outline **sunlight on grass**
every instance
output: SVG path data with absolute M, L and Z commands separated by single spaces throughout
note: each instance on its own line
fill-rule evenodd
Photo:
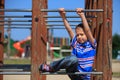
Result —
M 120 77 L 120 72 L 113 72 L 113 77 Z
M 4 59 L 4 64 L 31 64 L 31 60 L 29 59 Z

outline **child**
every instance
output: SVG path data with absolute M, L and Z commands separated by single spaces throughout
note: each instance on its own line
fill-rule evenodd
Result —
M 77 25 L 75 29 L 76 34 L 75 36 L 67 20 L 65 15 L 66 13 L 64 9 L 65 8 L 60 8 L 59 11 L 60 14 L 64 23 L 65 27 L 68 32 L 71 39 L 72 39 L 71 43 L 72 51 L 72 55 L 70 56 L 68 56 L 60 60 L 52 62 L 51 64 L 50 62 L 50 65 L 43 64 L 41 65 L 39 70 L 44 72 L 49 71 L 47 72 L 51 71 L 50 72 L 58 71 L 58 70 L 63 68 L 67 70 L 65 71 L 69 73 L 74 72 L 91 72 L 92 70 L 92 66 L 94 62 L 94 57 L 96 53 L 96 42 L 94 38 L 93 37 L 88 24 L 84 14 L 82 11 L 84 9 L 80 8 L 77 8 L 76 10 L 77 14 L 81 17 L 82 21 L 82 23 Z M 72 80 L 90 80 L 90 75 L 82 75 L 78 74 L 80 75 L 68 75 L 71 79 Z

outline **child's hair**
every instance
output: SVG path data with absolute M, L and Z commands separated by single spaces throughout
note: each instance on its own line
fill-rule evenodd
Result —
M 75 29 L 79 28 L 78 27 L 83 29 L 83 24 L 81 23 L 77 25 Z
M 75 29 L 80 28 L 84 29 L 83 26 L 84 28 L 83 23 L 81 23 L 77 25 Z M 89 24 L 88 24 L 90 28 L 91 30 L 91 25 Z

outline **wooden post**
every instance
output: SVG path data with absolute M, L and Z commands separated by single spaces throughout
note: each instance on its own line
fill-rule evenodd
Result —
M 47 54 L 46 45 L 47 45 L 46 41 L 47 43 L 47 27 L 45 25 L 45 18 L 43 18 L 43 14 L 44 15 L 47 13 L 45 12 L 41 12 L 41 9 L 44 8 L 46 9 L 47 7 L 47 0 L 32 0 L 32 46 L 31 50 L 32 48 L 31 63 L 31 69 L 32 73 L 31 76 L 31 80 L 46 80 L 46 76 L 40 75 L 39 70 L 39 68 L 38 70 L 40 64 L 46 62 Z
M 86 4 L 85 5 L 87 9 L 103 9 L 104 11 L 105 12 L 93 13 L 93 15 L 97 14 L 97 19 L 95 20 L 96 19 L 92 19 L 92 33 L 93 33 L 95 38 L 96 38 L 98 45 L 96 58 L 94 66 L 97 70 L 98 71 L 102 71 L 103 73 L 103 77 L 97 76 L 93 79 L 96 80 L 112 80 L 112 69 L 111 65 L 112 55 L 112 0 L 86 0 Z M 91 5 L 92 3 L 92 7 Z
M 3 53 L 4 45 L 3 47 L 4 35 L 4 26 L 0 26 L 0 65 L 4 64 L 3 63 Z M 4 9 L 4 0 L 0 0 L 0 9 Z M 3 80 L 3 75 L 0 75 L 0 80 Z M 0 12 L 0 15 L 4 15 L 4 12 Z M 0 20 L 5 20 L 2 18 L 0 18 Z

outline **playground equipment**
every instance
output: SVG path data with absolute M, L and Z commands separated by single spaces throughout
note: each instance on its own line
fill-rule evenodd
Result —
M 0 22 L 32 22 L 32 20 L 0 20 Z
M 46 18 L 62 18 L 59 16 L 50 16 L 45 15 L 45 16 L 42 17 Z M 66 16 L 66 18 L 79 18 L 79 16 Z M 86 18 L 96 18 L 98 16 L 86 16 Z
M 103 9 L 84 9 L 86 10 L 81 10 L 84 12 L 103 12 Z M 46 12 L 58 12 L 60 10 L 56 9 L 57 10 L 53 9 L 55 10 L 42 9 L 41 10 L 41 11 Z M 76 12 L 76 10 L 72 10 L 68 9 L 64 11 L 68 12 Z
M 30 75 L 31 73 L 31 65 L 27 64 L 22 65 L 20 64 L 14 65 L 8 64 L 6 65 L 2 65 L 0 68 L 0 76 L 1 74 L 8 75 Z M 89 74 L 98 75 L 102 75 L 102 72 L 81 72 L 83 73 L 79 72 L 71 73 L 67 73 L 66 74 L 65 69 L 61 69 L 60 71 L 52 73 L 48 72 L 44 72 L 40 74 L 45 75 L 59 75 L 57 74 L 61 75 L 65 75 L 69 74 L 72 75 L 77 74 L 75 75 L 82 74 Z
M 61 20 L 44 20 L 47 22 L 64 22 Z M 69 20 L 69 22 L 81 22 L 81 20 Z M 88 20 L 88 22 L 93 22 L 90 20 Z
M 111 57 L 112 51 L 111 47 L 112 43 L 111 44 L 112 38 L 111 40 L 112 36 L 112 0 L 92 0 L 86 0 L 85 3 L 85 9 L 102 9 L 102 11 L 97 11 L 97 14 L 96 11 L 91 12 L 89 11 L 86 12 L 86 16 L 90 16 L 89 15 L 93 16 L 97 15 L 97 18 L 89 18 L 91 17 L 87 18 L 93 21 L 92 22 L 91 25 L 94 27 L 91 27 L 92 32 L 94 35 L 94 36 L 98 42 L 98 46 L 96 58 L 94 66 L 95 67 L 97 71 L 102 71 L 102 76 L 93 76 L 93 78 L 91 79 L 98 80 L 111 80 L 112 78 L 111 61 Z M 31 80 L 45 80 L 46 78 L 46 76 L 41 75 L 39 72 L 38 67 L 40 63 L 46 62 L 46 54 L 44 53 L 48 53 L 46 51 L 47 33 L 47 29 L 45 21 L 46 20 L 43 16 L 47 15 L 48 14 L 46 13 L 50 11 L 45 12 L 42 12 L 41 9 L 47 9 L 47 0 L 32 0 L 32 10 L 28 11 L 24 10 L 27 12 L 32 12 L 32 16 L 28 16 L 29 18 L 31 17 L 32 19 L 32 44 L 31 53 L 32 51 L 31 60 L 31 71 L 27 73 L 26 72 L 22 72 L 26 74 L 31 74 Z M 0 32 L 1 30 L 0 37 L 0 64 L 3 64 L 3 51 L 4 29 L 4 25 L 0 26 Z M 4 16 L 4 12 L 8 11 L 12 11 L 12 10 L 5 10 L 4 7 L 4 0 L 1 0 L 0 3 L 0 10 L 1 8 L 0 15 L 1 15 L 0 20 L 4 21 L 2 20 L 5 18 L 14 17 L 14 18 L 18 16 Z M 2 75 L 0 75 L 0 80 L 4 80 L 3 79 Z M 20 12 L 17 10 L 13 10 L 13 13 L 14 12 Z M 24 16 L 23 16 L 20 18 L 28 18 Z M 0 72 L 2 73 L 0 74 L 5 74 L 5 73 Z M 109 17 L 109 21 L 107 20 Z M 25 11 L 23 10 L 22 10 L 23 12 Z M 4 22 L 1 23 L 4 24 Z
M 18 54 L 17 52 L 16 57 L 25 57 L 25 50 L 23 46 L 22 48 L 22 44 L 26 44 L 24 43 L 30 40 L 31 40 L 31 36 L 29 36 L 25 39 L 14 43 L 13 46 L 17 51 L 18 49 Z

